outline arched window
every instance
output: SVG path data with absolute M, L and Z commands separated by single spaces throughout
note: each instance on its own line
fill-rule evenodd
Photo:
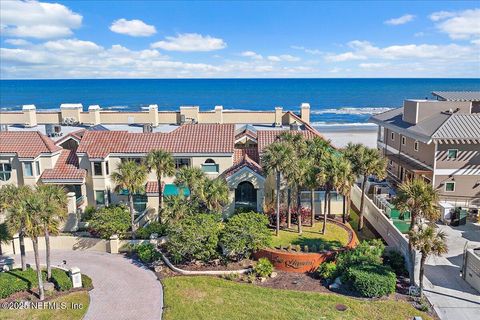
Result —
M 202 169 L 205 173 L 209 174 L 217 174 L 219 171 L 219 167 L 215 162 L 214 160 L 209 158 L 210 159 L 206 159 L 204 163 L 202 165 Z

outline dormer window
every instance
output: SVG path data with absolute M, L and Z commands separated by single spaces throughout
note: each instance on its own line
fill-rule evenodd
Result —
M 456 159 L 458 154 L 458 149 L 448 149 L 447 156 L 448 159 Z

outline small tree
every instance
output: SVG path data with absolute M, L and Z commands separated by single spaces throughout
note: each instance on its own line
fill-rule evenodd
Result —
M 171 176 L 175 174 L 175 163 L 173 157 L 170 153 L 163 150 L 153 150 L 146 156 L 146 161 L 147 167 L 151 170 L 155 170 L 157 179 L 158 187 L 158 193 L 159 203 L 158 212 L 159 222 L 163 224 L 162 218 L 164 203 L 162 192 L 162 177 L 167 176 Z
M 418 228 L 418 230 L 413 229 L 409 233 L 409 238 L 412 245 L 414 249 L 419 250 L 422 255 L 420 261 L 420 272 L 419 276 L 420 286 L 420 295 L 423 296 L 423 288 L 424 268 L 425 262 L 429 255 L 434 255 L 439 256 L 448 252 L 446 241 L 446 234 L 442 231 L 436 231 L 434 227 L 430 225 L 431 226 L 422 226 Z
M 203 193 L 204 185 L 207 179 L 206 175 L 200 168 L 194 167 L 182 167 L 176 172 L 175 177 L 175 184 L 179 187 L 185 187 L 189 189 L 190 193 L 189 197 L 198 199 L 203 197 Z
M 121 205 L 115 205 L 99 209 L 93 214 L 92 218 L 89 222 L 89 228 L 92 233 L 97 235 L 104 239 L 108 239 L 115 234 L 120 236 L 124 236 L 131 227 L 131 223 L 129 215 L 129 212 L 125 206 Z
M 240 213 L 233 216 L 225 223 L 225 226 L 221 233 L 220 242 L 222 244 L 225 254 L 230 257 L 239 260 L 248 257 L 254 252 L 271 244 L 271 233 L 268 227 L 268 218 L 263 214 L 255 212 L 248 212 L 246 213 Z
M 143 164 L 138 165 L 135 161 L 129 160 L 121 163 L 118 167 L 117 172 L 113 172 L 111 175 L 111 179 L 117 184 L 117 190 L 128 190 L 128 201 L 130 213 L 131 220 L 132 238 L 135 239 L 135 234 L 136 228 L 134 222 L 135 216 L 135 212 L 133 204 L 133 195 L 144 192 L 144 189 L 147 178 L 147 169 Z
M 229 190 L 227 184 L 223 178 L 218 178 L 211 180 L 207 180 L 204 186 L 204 190 L 202 199 L 205 205 L 210 212 L 215 213 L 221 213 L 223 206 L 228 202 Z

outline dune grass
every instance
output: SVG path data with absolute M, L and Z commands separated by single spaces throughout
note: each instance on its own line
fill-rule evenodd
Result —
M 309 227 L 303 226 L 303 230 L 302 235 L 297 234 L 297 225 L 292 225 L 292 229 L 285 229 L 281 230 L 279 236 L 275 236 L 275 230 L 272 231 L 273 237 L 272 246 L 277 247 L 282 246 L 286 247 L 290 244 L 295 245 L 301 245 L 302 247 L 306 245 L 310 248 L 314 246 L 319 250 L 325 250 L 338 249 L 344 246 L 348 243 L 348 232 L 342 228 L 332 223 L 327 223 L 326 235 L 322 234 L 323 222 L 316 222 L 313 227 Z
M 79 320 L 83 318 L 88 309 L 89 303 L 90 301 L 88 292 L 84 291 L 78 291 L 58 297 L 49 301 L 49 305 L 52 306 L 56 303 L 56 307 L 45 307 L 42 309 L 0 309 L 0 319 L 5 320 L 48 320 L 52 319 L 59 320 Z
M 211 320 L 222 319 L 236 320 L 249 319 L 303 320 L 312 319 L 354 319 L 358 320 L 385 319 L 411 319 L 415 316 L 420 316 L 424 319 L 431 319 L 427 314 L 417 310 L 407 302 L 388 299 L 377 301 L 369 301 L 347 297 L 335 294 L 328 294 L 274 289 L 230 281 L 219 278 L 206 277 L 173 277 L 163 279 L 165 294 L 164 320 L 207 319 Z M 342 304 L 348 307 L 346 311 L 336 311 L 337 304 Z

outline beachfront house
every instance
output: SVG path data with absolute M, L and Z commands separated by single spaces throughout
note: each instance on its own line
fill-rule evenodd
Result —
M 409 99 L 404 101 L 403 107 L 395 109 L 373 116 L 370 121 L 378 125 L 378 147 L 388 159 L 388 176 L 395 181 L 400 182 L 414 178 L 420 178 L 432 184 L 439 192 L 441 199 L 441 204 L 447 208 L 454 208 L 477 209 L 480 204 L 480 92 L 437 92 L 432 93 L 435 99 Z
M 102 119 L 109 122 L 97 124 L 79 122 L 86 113 L 78 112 L 77 105 L 63 105 L 60 112 L 55 113 L 56 123 L 44 123 L 45 119 L 50 120 L 51 114 L 33 113 L 35 107 L 28 107 L 16 119 L 9 114 L 1 119 L 9 120 L 3 124 L 0 136 L 0 186 L 10 183 L 17 185 L 43 183 L 61 184 L 69 193 L 71 200 L 70 211 L 82 211 L 87 205 L 96 207 L 126 201 L 126 193 L 115 190 L 115 185 L 110 177 L 120 163 L 128 159 L 141 162 L 152 149 L 164 149 L 173 155 L 177 169 L 186 166 L 200 167 L 209 178 L 224 177 L 230 190 L 230 201 L 223 211 L 227 216 L 239 207 L 248 207 L 261 212 L 266 202 L 273 199 L 273 182 L 262 171 L 260 160 L 263 150 L 285 131 L 293 131 L 309 139 L 320 134 L 309 125 L 309 104 L 302 104 L 300 115 L 277 108 L 272 112 L 225 112 L 217 106 L 213 112 L 199 112 L 198 107 L 185 107 L 175 114 L 176 123 L 170 123 L 171 112 L 157 112 L 154 118 L 146 117 L 152 112 L 129 112 L 125 123 L 118 123 L 125 115 L 120 112 L 108 112 Z M 154 214 L 158 206 L 158 187 L 155 172 L 150 172 L 145 188 L 146 193 L 134 195 L 134 207 L 140 217 L 148 212 Z M 174 177 L 165 177 L 163 186 L 164 196 L 179 194 L 179 190 L 174 184 Z M 342 197 L 333 195 L 333 209 L 342 204 Z M 320 190 L 315 194 L 317 213 L 321 207 Z M 303 193 L 304 205 L 310 205 L 310 191 Z M 132 123 L 130 118 L 154 120 L 149 123 Z M 98 112 L 98 108 L 90 108 L 89 112 Z

